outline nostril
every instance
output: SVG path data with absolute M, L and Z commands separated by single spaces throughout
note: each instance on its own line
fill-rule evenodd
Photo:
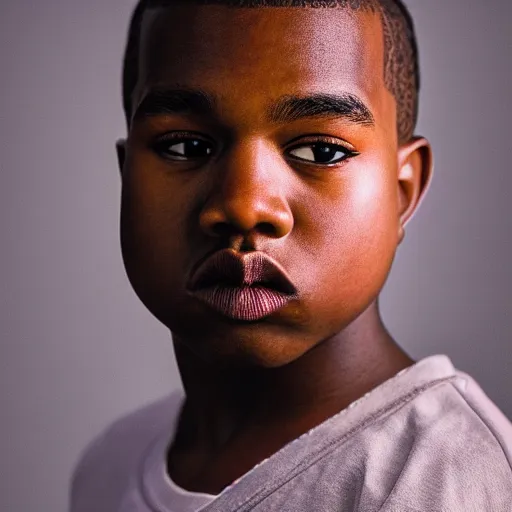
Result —
M 217 222 L 213 227 L 212 225 L 212 230 L 216 236 L 223 238 L 227 238 L 231 236 L 234 232 L 235 231 L 233 226 L 227 222 Z
M 258 224 L 257 229 L 260 233 L 274 237 L 276 233 L 276 229 L 275 227 L 272 223 L 266 222 L 262 222 Z

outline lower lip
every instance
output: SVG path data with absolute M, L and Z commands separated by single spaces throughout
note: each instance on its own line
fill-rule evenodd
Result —
M 275 290 L 260 286 L 229 287 L 218 285 L 211 287 L 194 291 L 192 295 L 196 297 L 216 311 L 235 320 L 255 321 L 265 317 L 280 309 L 296 297 L 282 293 Z

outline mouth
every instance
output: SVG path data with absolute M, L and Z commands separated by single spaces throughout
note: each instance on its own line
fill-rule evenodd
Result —
M 259 252 L 246 253 L 242 255 L 231 249 L 225 249 L 215 253 L 204 261 L 192 274 L 187 287 L 188 293 L 195 297 L 219 313 L 233 319 L 251 321 L 257 320 L 265 317 L 280 309 L 292 300 L 297 298 L 297 290 L 282 267 L 265 253 Z

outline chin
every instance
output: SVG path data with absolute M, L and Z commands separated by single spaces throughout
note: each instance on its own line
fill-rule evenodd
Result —
M 311 340 L 307 340 L 303 333 L 299 332 L 296 327 L 285 325 L 273 318 L 267 318 L 256 321 L 246 322 L 220 317 L 216 314 L 211 314 L 200 316 L 190 315 L 183 312 L 181 314 L 160 320 L 170 329 L 174 341 L 185 346 L 193 353 L 207 363 L 230 367 L 273 368 L 281 367 L 294 361 L 300 357 L 316 343 Z
M 139 297 L 151 313 L 171 331 L 174 342 L 186 348 L 205 363 L 228 367 L 249 368 L 278 368 L 294 362 L 322 341 L 329 338 L 344 328 L 353 319 L 355 311 L 344 311 L 338 307 L 333 311 L 326 311 L 319 308 L 313 308 L 299 301 L 289 303 L 283 308 L 266 317 L 252 321 L 236 320 L 215 311 L 201 302 L 183 293 L 167 295 L 165 300 L 160 300 L 164 293 L 139 293 Z

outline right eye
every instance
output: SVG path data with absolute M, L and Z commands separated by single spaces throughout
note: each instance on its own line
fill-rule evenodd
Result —
M 187 137 L 179 136 L 181 137 L 165 137 L 160 139 L 155 145 L 155 151 L 164 157 L 172 160 L 183 161 L 202 159 L 210 156 L 213 152 L 213 144 L 205 140 L 197 138 Z

